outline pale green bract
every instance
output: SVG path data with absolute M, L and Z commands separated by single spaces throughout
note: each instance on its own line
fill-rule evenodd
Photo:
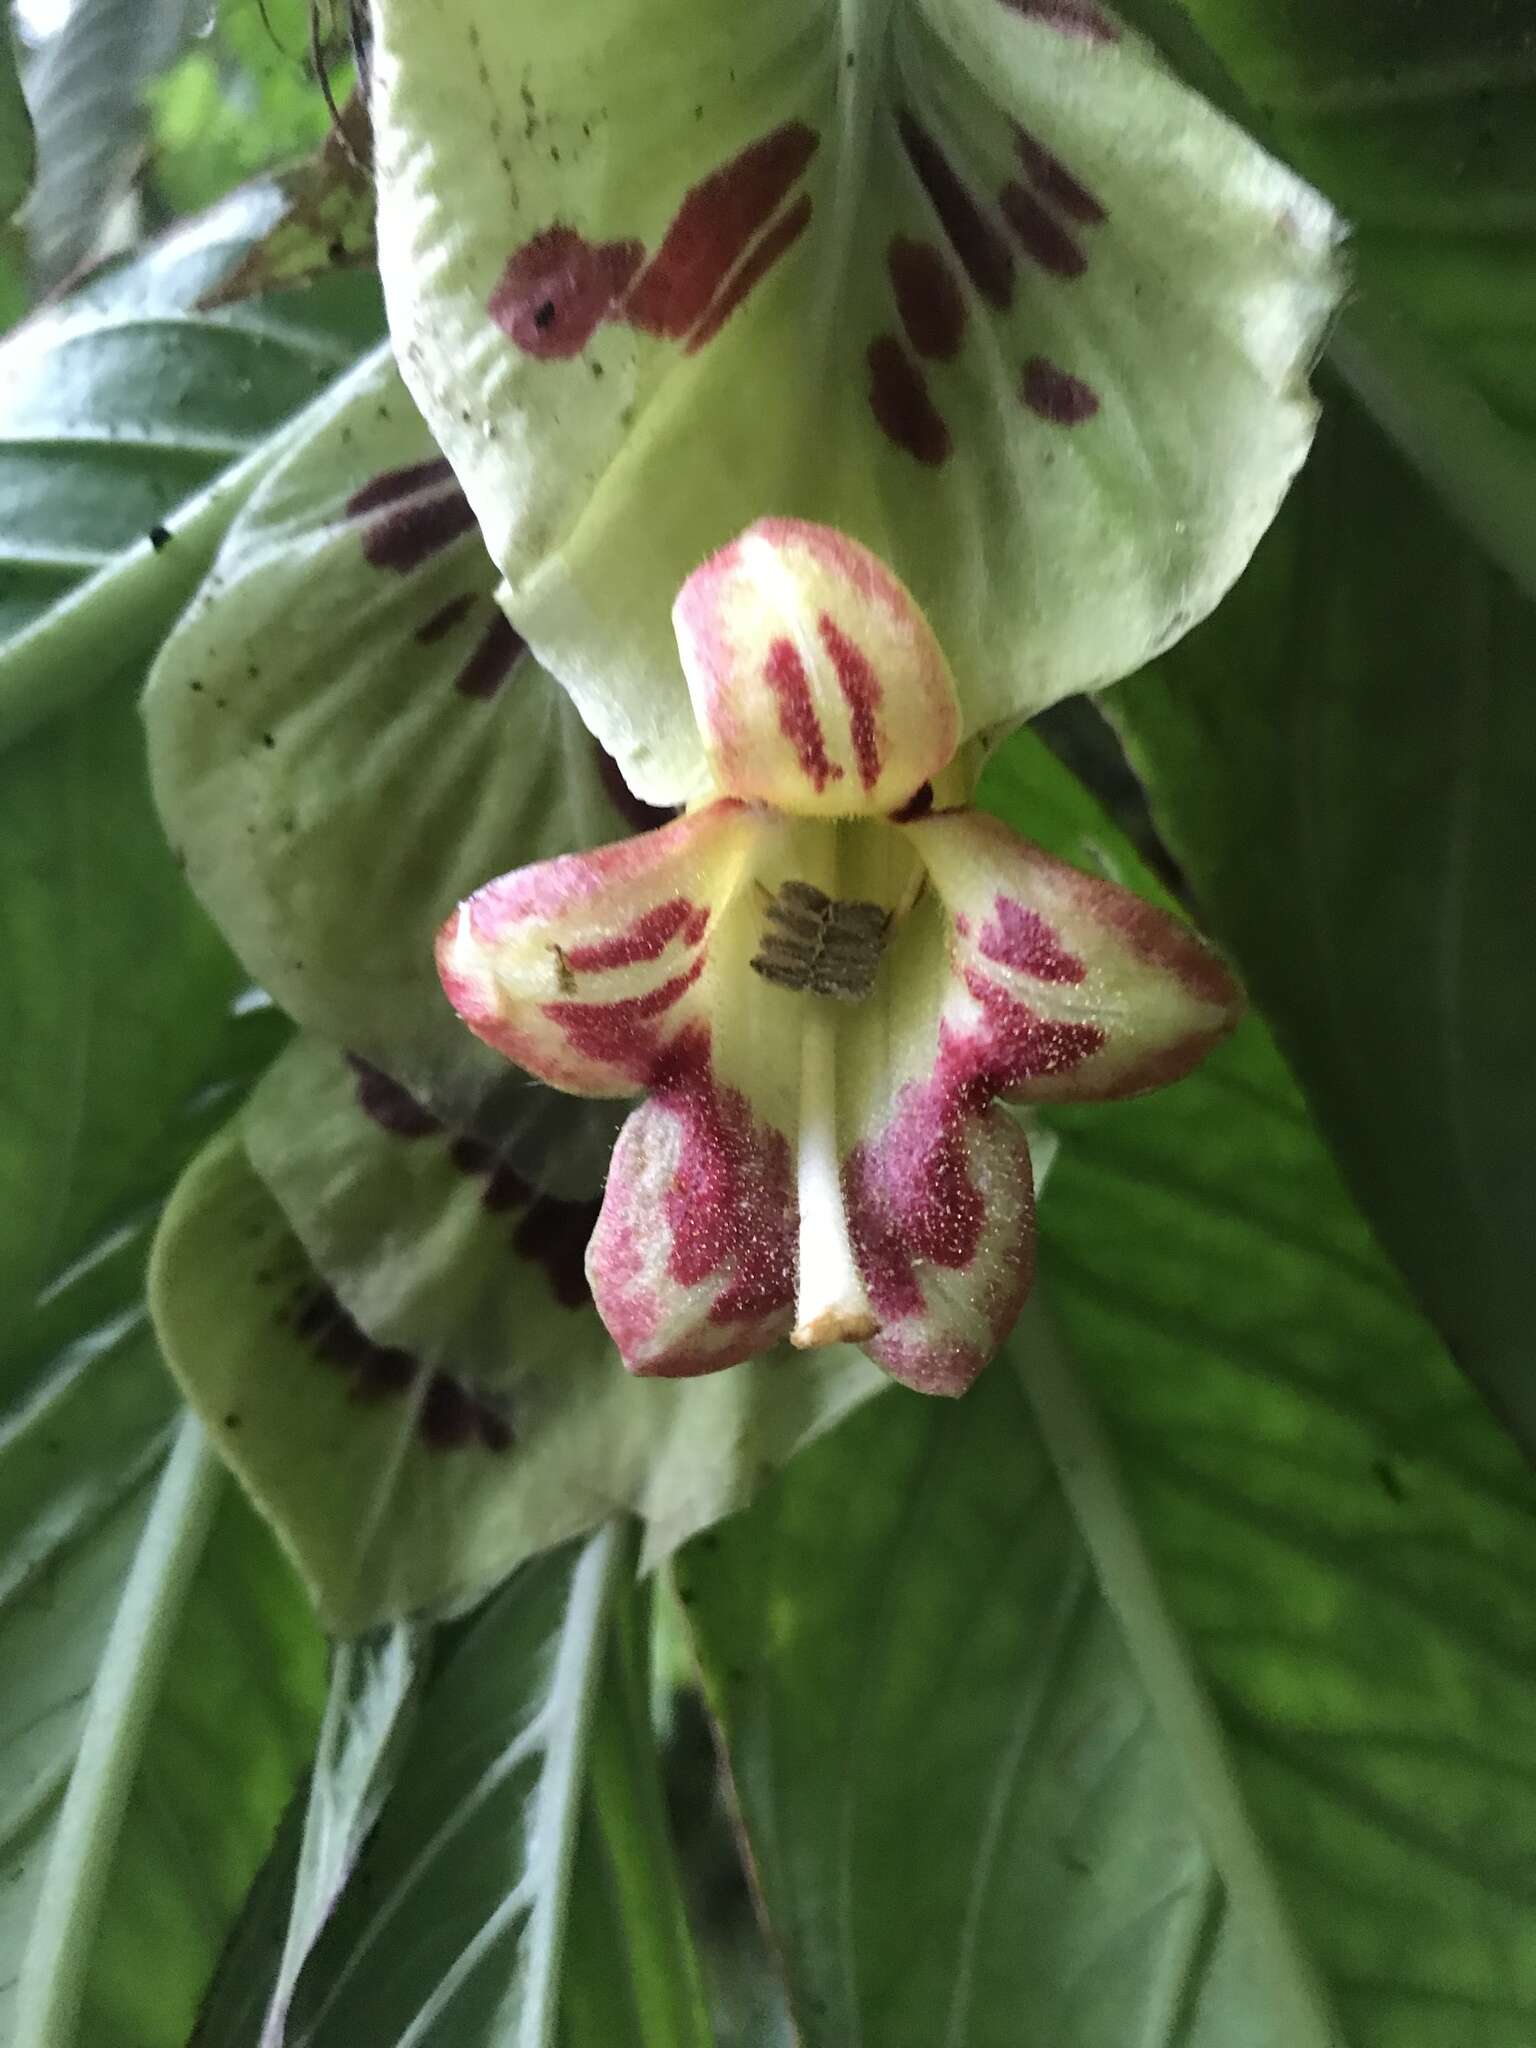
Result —
M 1167 74 L 1148 47 L 1089 0 L 802 0 L 747 10 L 729 0 L 593 0 L 528 16 L 495 0 L 373 0 L 380 261 L 404 376 L 463 485 L 506 581 L 502 603 L 643 798 L 670 803 L 699 793 L 706 775 L 668 627 L 670 600 L 692 566 L 764 512 L 811 518 L 845 528 L 893 564 L 927 611 L 959 677 L 968 731 L 995 729 L 1136 668 L 1211 609 L 1246 562 L 1307 450 L 1315 415 L 1304 374 L 1340 290 L 1339 225 L 1325 202 Z
M 191 885 L 251 975 L 300 1023 L 363 1056 L 454 1116 L 490 1117 L 499 1130 L 560 1122 L 568 1183 L 596 1187 L 606 1158 L 611 1118 L 573 1150 L 569 1139 L 585 1114 L 507 1077 L 506 1066 L 466 1034 L 445 1003 L 431 959 L 432 935 L 458 898 L 502 868 L 623 837 L 638 821 L 614 806 L 626 796 L 567 700 L 523 648 L 493 602 L 496 575 L 459 490 L 401 383 L 386 346 L 342 379 L 303 443 L 265 478 L 234 520 L 205 582 L 157 656 L 144 702 L 154 789 L 163 822 Z M 525 1128 L 524 1157 L 545 1149 L 543 1128 Z
M 319 1039 L 292 1045 L 259 1085 L 242 1119 L 209 1146 L 184 1177 L 161 1224 L 151 1263 L 151 1296 L 158 1338 L 187 1398 L 296 1561 L 329 1627 L 346 1633 L 407 1614 L 462 1609 L 524 1559 L 628 1509 L 643 1520 L 649 1561 L 747 1501 L 761 1479 L 881 1385 L 878 1373 L 845 1347 L 789 1364 L 779 1357 L 697 1381 L 638 1382 L 625 1373 L 581 1281 L 581 1257 L 595 1205 L 538 1194 L 467 1133 L 442 1126 Z

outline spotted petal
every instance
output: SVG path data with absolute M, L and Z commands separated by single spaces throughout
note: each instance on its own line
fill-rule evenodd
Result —
M 432 936 L 451 905 L 490 874 L 619 836 L 645 821 L 562 693 L 530 655 L 494 599 L 497 577 L 465 501 L 384 349 L 339 382 L 304 443 L 270 473 L 234 522 L 205 585 L 158 655 L 145 698 L 152 778 L 163 821 L 191 884 L 252 977 L 300 1024 L 364 1055 L 456 1120 L 519 1121 L 534 1092 L 473 1041 L 446 1008 L 431 962 Z
M 857 1143 L 844 1165 L 853 1249 L 881 1328 L 862 1348 L 892 1376 L 926 1394 L 964 1393 L 1007 1336 L 1029 1291 L 1034 1269 L 1034 1196 L 1031 1157 L 1025 1133 L 1007 1113 L 931 1084 L 910 1088 L 882 1129 Z
M 1241 1002 L 1221 962 L 1185 927 L 1128 891 L 1070 868 L 985 815 L 963 812 L 932 816 L 899 829 L 926 872 L 926 885 L 892 939 L 874 996 L 840 1024 L 838 1132 L 843 1197 L 853 1252 L 878 1328 L 864 1347 L 887 1371 L 926 1392 L 961 1393 L 996 1350 L 1022 1305 L 1032 1270 L 1033 1214 L 1029 1157 L 1021 1130 L 995 1099 L 1050 1101 L 1114 1097 L 1179 1078 L 1232 1026 Z
M 585 1293 L 580 1259 L 596 1204 L 543 1196 L 477 1134 L 440 1123 L 420 1101 L 313 1038 L 299 1038 L 267 1074 L 243 1117 L 190 1168 L 164 1218 L 153 1257 L 152 1302 L 162 1349 L 204 1425 L 296 1558 L 330 1628 L 351 1632 L 404 1613 L 463 1609 L 523 1559 L 626 1509 L 641 1517 L 650 1561 L 747 1500 L 762 1478 L 876 1388 L 879 1376 L 850 1351 L 753 1364 L 699 1383 L 638 1386 L 622 1369 Z
M 940 1031 L 940 1060 L 956 1085 L 1027 1101 L 1105 1100 L 1133 1095 L 1182 1078 L 1233 1028 L 1242 1009 L 1240 992 L 1219 959 L 1189 928 L 1123 888 L 1073 868 L 984 814 L 965 812 L 931 817 L 903 828 L 948 915 L 954 978 Z
M 595 1303 L 627 1367 L 645 1376 L 688 1377 L 721 1369 L 765 1351 L 789 1335 L 795 1320 L 797 1214 L 791 1146 L 783 1133 L 759 1121 L 748 1096 L 722 1081 L 710 1062 L 707 1037 L 700 1033 L 676 1073 L 628 1119 L 615 1148 L 602 1210 L 588 1250 L 587 1269 Z
M 570 1093 L 601 1096 L 631 1095 L 664 1079 L 681 1035 L 706 1016 L 712 928 L 742 885 L 750 852 L 765 828 L 759 814 L 729 798 L 617 845 L 520 869 L 486 885 L 460 905 L 438 936 L 438 967 L 450 1001 L 477 1035 L 520 1066 Z
M 526 16 L 500 0 L 373 0 L 380 258 L 399 359 L 510 583 L 512 615 L 644 797 L 664 803 L 703 793 L 708 771 L 667 632 L 667 608 L 687 573 L 766 510 L 845 529 L 892 564 L 926 610 L 959 678 L 967 733 L 1015 719 L 1130 671 L 1208 611 L 1243 566 L 1307 448 L 1314 419 L 1304 371 L 1339 289 L 1336 221 L 1322 200 L 1178 83 L 1105 6 L 990 0 L 796 0 L 745 9 L 733 0 L 588 0 Z

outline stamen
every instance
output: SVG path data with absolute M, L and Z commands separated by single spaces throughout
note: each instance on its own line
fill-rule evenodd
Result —
M 749 965 L 763 978 L 784 988 L 856 1002 L 865 1000 L 872 991 L 892 919 L 876 902 L 834 899 L 808 881 L 790 879 L 766 903 L 763 941 Z

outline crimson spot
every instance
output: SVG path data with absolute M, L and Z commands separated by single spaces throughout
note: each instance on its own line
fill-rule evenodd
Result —
M 922 463 L 933 468 L 942 464 L 952 450 L 949 429 L 929 394 L 923 374 L 893 335 L 880 335 L 870 344 L 866 358 L 869 377 L 869 401 L 876 421 L 890 441 Z
M 927 242 L 897 235 L 892 240 L 887 251 L 887 264 L 900 320 L 910 344 L 921 356 L 940 361 L 952 360 L 961 346 L 967 319 L 964 299 L 951 271 L 938 249 Z
M 904 149 L 964 270 L 980 295 L 1001 312 L 1013 304 L 1013 260 L 1005 238 L 938 145 L 907 109 L 897 118 Z
M 1100 398 L 1089 384 L 1065 371 L 1044 356 L 1034 356 L 1025 364 L 1021 385 L 1021 396 L 1025 404 L 1040 417 L 1058 425 L 1073 426 L 1092 418 L 1100 409 Z
M 491 318 L 524 353 L 540 360 L 569 359 L 580 352 L 630 284 L 644 257 L 643 244 L 637 240 L 591 243 L 570 226 L 557 223 L 535 236 L 512 255 L 487 305 Z

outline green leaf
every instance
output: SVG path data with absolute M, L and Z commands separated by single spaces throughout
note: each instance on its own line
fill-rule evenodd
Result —
M 228 1936 L 185 2048 L 262 2048 L 261 2037 L 271 1992 L 277 1980 L 297 1871 L 305 1818 L 305 1797 L 302 1785 L 282 1817 L 267 1857 L 255 1877 Z
M 244 978 L 188 894 L 159 832 L 144 782 L 141 737 L 129 675 L 0 757 L 0 926 L 8 969 L 0 989 L 0 1037 L 8 1052 L 0 1077 L 0 1207 L 8 1220 L 0 1242 L 0 1343 L 17 1364 L 41 1342 L 34 1305 L 76 1262 L 110 1248 L 114 1233 L 142 1234 L 146 1208 L 164 1195 L 185 1160 L 228 1108 L 227 1091 L 276 1047 L 271 1018 L 233 1012 Z M 62 1344 L 86 1325 L 58 1328 L 59 1312 L 43 1321 Z
M 17 1984 L 62 1792 L 69 1778 L 93 1679 L 141 1529 L 176 1402 L 138 1317 L 120 1311 L 95 1327 L 82 1318 L 73 1343 L 33 1374 L 18 1375 L 6 1356 L 6 1418 L 0 1429 L 0 1537 L 7 1566 L 0 1584 L 0 1983 L 0 2036 L 13 2041 Z
M 1209 57 L 1227 72 L 1211 90 L 1334 200 L 1352 221 L 1358 292 L 1332 340 L 1332 359 L 1377 418 L 1482 544 L 1536 597 L 1536 274 L 1531 253 L 1536 224 L 1536 89 L 1529 18 L 1503 0 L 1473 0 L 1452 10 L 1404 7 L 1380 0 L 1338 9 L 1327 0 L 1296 0 L 1282 9 L 1224 0 L 1134 0 L 1131 7 L 1199 84 L 1210 81 Z
M 134 704 L 120 684 L 0 758 L 0 919 L 9 963 L 0 1015 L 7 1053 L 0 1117 L 0 1183 L 8 1219 L 0 1268 L 0 1746 L 0 2034 L 14 2041 L 16 1982 L 38 1912 L 55 1915 L 53 1959 L 27 1964 L 53 2042 L 70 2039 L 69 2013 L 124 2004 L 144 1939 L 163 1952 L 164 2004 L 136 2037 L 136 2048 L 178 2047 L 222 1931 L 262 1853 L 285 1792 L 274 1750 L 298 1768 L 287 1694 L 296 1672 L 246 1672 L 242 1657 L 273 1655 L 310 1623 L 254 1518 L 232 1496 L 210 1542 L 191 1599 L 200 1666 L 242 1692 L 240 1710 L 158 1694 L 129 1808 L 78 1824 L 75 1851 L 81 1884 L 114 1873 L 108 1906 L 98 1913 L 68 1880 L 62 1906 L 38 1908 L 39 1888 L 56 1840 L 56 1812 L 84 1727 L 116 1710 L 93 1689 L 177 1404 L 143 1320 L 142 1270 L 149 1217 L 188 1153 L 227 1107 L 229 1093 L 273 1047 L 269 1017 L 230 1014 L 242 978 L 180 884 L 147 800 Z M 229 1742 L 242 1746 L 239 1798 L 228 1796 Z M 244 1635 L 226 1641 L 231 1606 L 250 1602 Z M 194 1828 L 196 1852 L 174 1838 L 183 1823 Z
M 664 803 L 698 791 L 705 771 L 667 627 L 674 591 L 697 561 L 767 509 L 839 524 L 891 561 L 928 609 L 955 666 L 973 732 L 1123 674 L 1207 612 L 1239 571 L 1306 450 L 1313 418 L 1304 369 L 1339 286 L 1333 215 L 1308 191 L 1179 85 L 1092 0 L 1060 9 L 987 0 L 895 0 L 850 9 L 810 0 L 742 15 L 723 0 L 609 0 L 541 15 L 537 37 L 491 0 L 424 10 L 407 0 L 374 0 L 380 260 L 400 363 L 508 578 L 510 612 L 643 796 Z
M 146 702 L 153 774 L 165 825 L 193 884 L 252 973 L 301 1023 L 358 1053 L 465 1121 L 495 1091 L 517 1119 L 548 1094 L 508 1080 L 505 1063 L 471 1038 L 446 1003 L 432 960 L 432 937 L 459 898 L 503 869 L 622 836 L 629 827 L 605 784 L 603 758 L 565 697 L 526 652 L 493 598 L 497 578 L 464 500 L 383 348 L 344 379 L 290 458 L 274 468 L 236 518 L 203 589 L 156 660 Z
M 37 176 L 27 215 L 33 275 L 39 292 L 51 290 L 97 253 L 111 213 L 131 187 L 139 167 L 147 130 L 147 88 L 190 32 L 198 11 L 192 0 L 75 0 L 59 29 L 44 43 L 31 68 L 27 88 L 37 135 Z
M 266 2010 L 262 2039 L 280 2048 L 299 1975 L 343 1891 L 394 1784 L 426 1676 L 427 1634 L 403 1622 L 369 1637 L 338 1643 L 334 1649 L 325 1716 L 312 1769 L 308 1808 L 297 1860 L 286 1934 Z
M 261 1527 L 223 1477 L 194 1423 L 183 1427 L 146 1516 L 136 1500 L 122 1590 L 98 1583 L 124 1556 L 123 1531 L 92 1530 L 90 1516 L 75 1515 L 84 1553 L 64 1553 L 64 1582 L 96 1593 L 85 1613 L 52 1607 L 46 1582 L 33 1585 L 6 1631 L 19 1651 L 29 1604 L 35 1610 L 30 1649 L 53 1707 L 43 1706 L 18 1754 L 7 1744 L 7 1772 L 27 1781 L 43 1729 L 53 1754 L 32 1781 L 33 1827 L 6 1831 L 7 1876 L 18 1890 L 0 1964 L 0 2011 L 14 1998 L 6 2038 L 17 2048 L 63 2048 L 131 2038 L 137 2048 L 180 2048 L 214 1966 L 220 1943 L 266 1850 L 313 1738 L 320 1679 L 320 1641 L 297 1587 Z M 71 1696 L 68 1675 L 90 1653 L 84 1686 Z
M 348 1892 L 301 1983 L 288 2036 L 289 2048 L 408 2040 L 424 2048 L 534 2048 L 555 2041 L 565 1997 L 565 1950 L 579 1840 L 597 1785 L 605 1785 L 621 1830 L 626 1806 L 655 1819 L 655 1791 L 610 1774 L 638 1769 L 654 1775 L 654 1759 L 637 1739 L 624 1740 L 613 1721 L 634 1711 L 633 1692 L 615 1689 L 610 1636 L 633 1554 L 620 1527 L 610 1524 L 581 1545 L 527 1566 L 452 1642 L 427 1695 L 397 1786 Z M 681 2011 L 692 1968 L 679 1921 L 649 1916 L 641 1925 L 651 1935 L 666 1924 L 672 1947 L 654 1960 L 675 1979 L 649 2014 Z M 664 1832 L 646 1839 L 645 1869 L 659 1898 L 673 1882 Z M 667 2021 L 668 2030 L 615 2036 L 667 2048 L 693 2048 L 708 2036 Z
M 1046 1294 L 1105 1416 L 1152 1563 L 1224 1720 L 1255 1819 L 1338 2005 L 1346 2037 L 1361 2048 L 1423 2048 L 1468 2037 L 1513 2048 L 1529 2035 L 1536 2006 L 1536 1954 L 1529 1937 L 1536 1891 L 1522 1845 L 1536 1819 L 1525 1762 L 1536 1728 L 1524 1646 L 1536 1617 L 1536 1482 L 1411 1307 L 1357 1212 L 1265 1034 L 1252 1022 L 1186 1083 L 1134 1104 L 1052 1115 L 1062 1142 L 1040 1218 Z M 1139 871 L 1082 793 L 1015 742 L 994 767 L 993 802 L 1079 862 L 1108 858 L 1128 881 Z
M 347 1631 L 424 1608 L 463 1607 L 522 1560 L 630 1506 L 646 1520 L 648 1559 L 657 1557 L 747 1498 L 757 1481 L 871 1391 L 879 1375 L 854 1353 L 834 1349 L 793 1365 L 778 1358 L 700 1381 L 635 1381 L 624 1372 L 588 1299 L 580 1262 L 598 1204 L 536 1192 L 485 1139 L 438 1124 L 406 1095 L 322 1044 L 306 1040 L 282 1058 L 259 1090 L 243 1126 L 215 1142 L 185 1177 L 162 1226 L 152 1266 L 153 1309 L 168 1358 L 189 1399 L 300 1565 L 331 1627 Z
M 676 1567 L 806 2048 L 866 2040 L 886 2048 L 1010 2048 L 1023 2039 L 1099 2048 L 1176 2040 L 1207 2048 L 1328 2048 L 1306 1967 L 1281 1931 L 1266 1948 L 1254 1917 L 1230 1897 L 1197 1827 L 1178 1744 L 1158 1717 L 1106 1604 L 1017 1380 L 1003 1361 L 955 1407 L 899 1393 L 883 1397 L 796 1463 L 758 1507 L 689 1547 Z
M 136 2048 L 179 2048 L 228 1921 L 263 1854 L 306 1747 L 304 1646 L 315 1641 L 307 1607 L 259 1524 L 233 1493 L 166 1598 L 187 1602 L 169 1672 L 193 1660 L 209 1690 L 185 1697 L 162 1686 L 115 1618 L 136 1558 L 177 1403 L 144 1320 L 142 1272 L 149 1218 L 180 1166 L 274 1043 L 270 1016 L 230 1014 L 242 977 L 182 888 L 148 803 L 136 709 L 122 683 L 0 757 L 0 921 L 9 962 L 0 1014 L 7 1055 L 0 1113 L 0 1180 L 8 1220 L 0 1263 L 0 1878 L 0 2035 L 9 2041 L 94 2042 L 132 2012 Z M 120 1681 L 145 1710 L 95 1791 L 75 1795 L 73 1837 L 60 1837 L 59 1804 L 84 1735 L 115 1728 Z M 23 2032 L 15 2008 L 24 1956 L 30 2015 Z M 140 1967 L 147 1946 L 159 1959 L 154 1979 Z M 154 2012 L 139 2006 L 158 1982 Z
M 616 2041 L 667 2044 L 667 2048 L 713 2048 L 713 2033 L 669 1831 L 655 1737 L 649 1718 L 642 1630 L 648 1605 L 633 1591 L 615 1616 L 608 1641 L 603 1686 L 594 1712 L 587 1799 L 577 1839 L 570 1889 L 559 2037 L 561 2048 L 610 2048 Z
M 202 1542 L 190 1493 L 184 1546 L 156 1552 L 144 1521 L 177 1403 L 143 1319 L 143 1259 L 152 1212 L 185 1161 L 276 1044 L 275 1019 L 239 1000 L 244 978 L 184 889 L 149 802 L 134 695 L 140 677 L 113 649 L 90 707 L 71 706 L 0 756 L 0 922 L 8 964 L 0 1015 L 7 1056 L 0 1092 L 0 1195 L 8 1219 L 0 1259 L 0 1644 L 0 1858 L 0 2033 L 8 2039 L 97 2042 L 123 2022 L 141 2048 L 179 2048 L 229 1922 L 265 1850 L 308 1743 L 318 1643 L 305 1601 L 260 1526 L 232 1492 Z M 165 1647 L 116 1620 L 130 1574 L 156 1571 L 166 1565 L 164 1627 L 182 1615 L 168 1665 L 134 1661 Z M 46 406 L 68 396 L 7 386 L 12 451 Z M 185 1698 L 160 1680 L 191 1660 L 209 1687 Z M 13 463 L 9 479 L 18 521 L 25 498 Z M 15 2008 L 25 1954 L 26 2030 Z M 84 1738 L 98 1758 L 71 1775 Z M 125 1698 L 139 1718 L 117 1724 Z
M 14 36 L 8 24 L 0 32 L 0 224 L 8 223 L 29 190 L 35 166 L 35 140 L 30 116 L 18 76 Z
M 1102 2001 L 1086 2042 L 1148 2039 L 1328 2041 L 1364 2048 L 1523 2048 L 1536 2021 L 1531 1752 L 1536 1722 L 1527 1646 L 1536 1623 L 1536 1484 L 1411 1308 L 1348 1198 L 1261 1026 L 1253 1019 L 1190 1080 L 1134 1103 L 1050 1114 L 1062 1143 L 1040 1206 L 1041 1290 L 1067 1339 L 1064 1349 L 1021 1330 L 1017 1358 L 1034 1422 L 998 1367 L 957 1409 L 921 1409 L 893 1394 L 801 1460 L 711 1561 L 707 1538 L 682 1560 L 771 1906 L 776 1908 L 808 2048 L 855 2038 L 901 2041 L 900 1988 L 919 2000 L 912 2040 L 1017 2041 L 1021 2013 L 1044 2039 L 1070 2038 L 1060 2003 Z M 982 789 L 990 805 L 1067 857 L 1148 886 L 1125 841 L 1033 740 L 1020 735 L 994 761 Z M 1124 1642 L 1118 1669 L 1093 1600 L 1075 1622 L 1056 1486 L 1041 1477 L 1042 1437 Z M 1097 1632 L 1121 1722 L 1065 1714 L 1070 1742 L 1043 1742 L 1071 1664 Z M 1142 1881 L 1167 1916 L 1162 1978 L 1142 1948 L 1102 1949 L 1087 1974 L 1071 1967 Z M 1202 1927 L 1198 1837 L 1225 1887 Z M 1222 1958 L 1227 1934 L 1253 1944 L 1246 1964 Z M 969 1985 L 968 2031 L 953 2020 L 957 1987 Z M 1062 1663 L 1044 1634 L 1056 1598 Z M 1146 1841 L 1150 1871 L 1124 1848 Z
M 197 211 L 223 195 L 233 185 L 286 160 L 316 149 L 328 133 L 331 115 L 312 61 L 309 8 L 306 0 L 219 0 L 206 35 L 151 87 L 154 151 L 151 172 L 156 193 L 177 212 Z M 348 68 L 333 59 L 330 68 L 333 96 L 344 97 L 349 85 Z
M 1529 1084 L 1530 1018 L 1536 983 L 1531 949 L 1529 775 L 1536 752 L 1536 607 L 1478 553 L 1351 401 L 1331 406 L 1314 462 L 1249 573 L 1220 614 L 1157 668 L 1114 693 L 1111 712 L 1150 791 L 1163 832 L 1279 1033 L 1368 1214 L 1461 1364 L 1536 1453 L 1535 1298 L 1528 1251 L 1536 1230 L 1536 1099 Z
M 203 574 L 229 518 L 287 432 L 302 437 L 303 410 L 378 330 L 377 293 L 370 279 L 337 277 L 296 301 L 268 300 L 207 316 L 193 309 L 239 262 L 282 207 L 276 187 L 252 189 L 21 327 L 0 350 L 0 744 L 147 654 Z

